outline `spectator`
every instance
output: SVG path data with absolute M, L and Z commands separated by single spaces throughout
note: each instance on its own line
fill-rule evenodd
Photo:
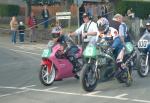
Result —
M 19 32 L 19 38 L 20 42 L 24 42 L 25 29 L 24 23 L 21 21 L 19 24 L 18 28 Z
M 42 16 L 44 21 L 44 27 L 45 29 L 48 28 L 49 22 L 49 12 L 47 8 L 47 5 L 44 5 L 43 8 L 42 12 Z
M 11 31 L 12 39 L 12 43 L 15 44 L 16 42 L 16 36 L 17 32 L 18 24 L 17 20 L 15 16 L 13 16 L 10 22 Z
M 80 24 L 81 26 L 83 22 L 84 22 L 82 18 L 82 16 L 85 11 L 85 8 L 83 3 L 79 9 L 79 16 L 80 22 L 79 20 Z
M 100 18 L 102 15 L 101 5 L 98 5 L 96 9 L 98 18 Z
M 36 42 L 36 38 L 35 29 L 37 27 L 37 23 L 34 13 L 32 11 L 30 18 L 29 16 L 28 25 L 30 28 L 30 42 Z
M 89 15 L 91 19 L 93 16 L 93 9 L 92 4 L 88 3 L 90 4 L 87 4 L 87 12 Z
M 84 23 L 77 29 L 76 30 L 75 32 L 69 34 L 72 35 L 79 35 L 77 36 L 81 35 L 83 35 L 81 36 L 85 39 L 83 39 L 84 47 L 86 47 L 87 43 L 93 38 L 95 38 L 98 32 L 97 25 L 96 23 L 91 20 L 90 19 L 89 13 L 84 13 L 82 17 L 83 17 L 83 19 Z
M 118 32 L 119 31 L 119 27 L 121 23 L 118 21 L 118 17 L 116 16 L 114 16 L 112 20 L 109 20 L 110 26 L 111 27 L 115 28 Z
M 103 4 L 101 8 L 102 15 L 104 18 L 105 14 L 105 8 Z
M 59 21 L 56 21 L 55 26 L 53 27 L 51 32 L 52 34 L 56 34 L 57 35 L 58 34 L 62 34 L 62 28 L 59 23 Z M 55 36 L 55 35 L 51 35 L 54 36 Z
M 55 24 L 52 28 L 51 34 L 53 41 L 57 41 L 58 37 L 62 34 L 63 34 L 63 32 L 62 28 L 59 23 L 59 21 L 55 21 L 57 22 Z
M 132 8 L 130 8 L 127 12 L 127 16 L 130 18 L 134 18 L 135 17 L 135 13 L 134 13 Z

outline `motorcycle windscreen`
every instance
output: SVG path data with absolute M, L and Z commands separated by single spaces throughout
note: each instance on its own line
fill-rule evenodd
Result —
M 51 49 L 47 49 L 49 48 L 45 49 L 44 48 L 42 55 L 41 54 L 42 58 L 49 58 L 51 53 Z
M 88 45 L 84 51 L 83 53 L 84 57 L 96 57 L 97 51 L 96 50 L 96 46 L 92 45 Z

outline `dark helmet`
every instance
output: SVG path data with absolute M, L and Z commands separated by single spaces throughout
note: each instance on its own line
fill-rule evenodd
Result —
M 102 18 L 97 21 L 97 26 L 99 31 L 102 31 L 106 32 L 109 28 L 109 23 L 107 19 L 106 18 Z

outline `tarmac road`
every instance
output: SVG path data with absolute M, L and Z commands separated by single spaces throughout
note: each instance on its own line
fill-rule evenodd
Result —
M 81 87 L 79 80 L 77 80 L 73 78 L 64 79 L 63 81 L 59 81 L 55 82 L 52 86 L 48 86 L 48 87 L 42 85 L 39 80 L 38 76 L 40 68 L 41 53 L 42 51 L 46 46 L 46 44 L 36 43 L 33 44 L 29 43 L 22 44 L 16 43 L 18 44 L 14 45 L 9 42 L 9 38 L 5 37 L 0 37 L 0 103 L 150 103 L 150 76 L 143 78 L 139 77 L 135 70 L 133 76 L 134 81 L 132 86 L 130 87 L 126 87 L 122 84 L 120 84 L 115 80 L 110 81 L 101 83 L 99 83 L 95 91 L 94 91 L 90 93 L 85 92 Z

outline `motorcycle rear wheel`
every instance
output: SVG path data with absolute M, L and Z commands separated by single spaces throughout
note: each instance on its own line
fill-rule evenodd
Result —
M 52 85 L 55 79 L 56 75 L 56 70 L 54 66 L 55 65 L 51 65 L 51 70 L 49 74 L 48 71 L 48 66 L 46 65 L 42 65 L 40 70 L 39 75 L 40 80 L 43 85 L 48 86 Z
M 127 87 L 131 86 L 131 85 L 133 81 L 131 73 L 132 73 L 131 70 L 130 71 L 128 67 L 126 67 L 127 70 L 126 71 L 122 71 L 122 72 L 118 78 L 116 79 L 121 83 L 125 83 Z M 125 69 L 125 68 L 124 67 L 124 69 Z M 131 68 L 130 67 L 130 69 L 131 69 Z
M 81 77 L 80 81 L 83 89 L 88 92 L 90 92 L 94 90 L 96 88 L 98 80 L 96 76 L 96 74 L 94 70 L 96 70 L 91 67 L 96 67 L 91 64 L 85 64 L 82 69 L 81 72 Z

